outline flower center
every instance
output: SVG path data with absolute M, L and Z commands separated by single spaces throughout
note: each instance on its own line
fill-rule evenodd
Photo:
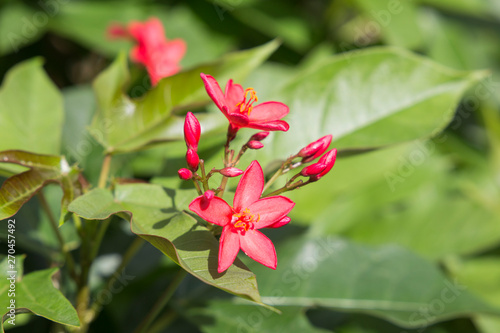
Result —
M 247 208 L 242 212 L 233 214 L 231 223 L 232 223 L 234 228 L 243 233 L 244 233 L 250 229 L 254 228 L 253 224 L 258 222 L 260 220 L 260 216 L 258 213 L 256 217 L 256 215 L 251 213 L 249 209 Z
M 254 89 L 252 88 L 246 88 L 244 92 L 244 96 L 242 101 L 237 104 L 236 107 L 239 107 L 239 112 L 248 116 L 251 112 L 253 108 L 253 103 L 258 101 L 258 98 Z

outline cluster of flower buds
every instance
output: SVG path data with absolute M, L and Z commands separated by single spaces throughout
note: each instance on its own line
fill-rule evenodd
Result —
M 193 172 L 197 172 L 200 162 L 200 160 L 197 151 L 201 133 L 201 127 L 198 120 L 192 112 L 188 112 L 185 119 L 184 128 L 184 137 L 187 148 L 186 161 L 189 169 L 183 168 L 178 171 L 178 174 L 181 179 L 188 180 L 193 177 Z

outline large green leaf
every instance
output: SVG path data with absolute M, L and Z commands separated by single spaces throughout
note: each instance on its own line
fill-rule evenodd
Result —
M 267 154 L 268 161 L 295 153 L 307 144 L 326 134 L 332 134 L 334 138 L 332 146 L 341 149 L 352 149 L 375 148 L 435 135 L 449 123 L 453 116 L 456 107 L 464 91 L 485 74 L 480 72 L 463 72 L 455 71 L 423 58 L 398 49 L 390 48 L 375 48 L 362 51 L 339 54 L 297 77 L 274 94 L 272 99 L 283 102 L 290 107 L 290 114 L 284 118 L 290 125 L 290 130 L 286 133 L 279 133 L 266 139 L 266 149 L 259 150 L 258 155 Z
M 449 281 L 434 265 L 404 249 L 394 246 L 386 246 L 373 248 L 355 244 L 341 239 L 295 237 L 276 247 L 279 260 L 277 271 L 271 273 L 255 265 L 251 265 L 258 278 L 263 301 L 274 306 L 321 306 L 343 311 L 362 312 L 383 318 L 404 327 L 424 327 L 434 322 L 456 317 L 467 316 L 477 313 L 500 313 L 500 311 L 484 303 L 467 292 L 460 281 Z
M 53 182 L 59 183 L 63 191 L 60 224 L 64 221 L 68 204 L 77 196 L 82 192 L 78 180 L 79 171 L 77 167 L 69 165 L 63 156 L 55 156 L 34 154 L 29 152 L 12 150 L 0 152 L 0 163 L 14 163 L 31 169 L 15 175 L 7 179 L 2 185 L 0 189 L 0 220 L 7 218 L 15 214 L 22 206 L 27 201 L 38 191 L 48 183 Z
M 97 97 L 99 108 L 91 127 L 91 132 L 94 136 L 110 153 L 138 149 L 151 142 L 176 139 L 182 138 L 182 133 L 178 118 L 171 113 L 206 103 L 210 100 L 204 88 L 202 80 L 199 76 L 201 72 L 207 73 L 215 76 L 219 81 L 224 82 L 230 78 L 239 81 L 266 59 L 279 46 L 277 40 L 253 49 L 228 54 L 216 62 L 199 66 L 162 80 L 152 89 L 139 99 L 134 100 L 123 94 L 123 90 L 129 78 L 125 54 L 121 54 L 112 65 L 101 74 L 94 82 L 94 87 Z M 145 87 L 136 86 L 130 89 L 133 94 L 136 89 L 145 89 Z
M 42 69 L 42 61 L 39 57 L 17 65 L 8 72 L 0 89 L 0 150 L 24 150 L 36 153 L 56 155 L 60 153 L 63 117 L 63 103 L 61 94 Z
M 298 307 L 286 307 L 282 309 L 280 314 L 264 308 L 252 305 L 235 304 L 233 301 L 221 300 L 209 302 L 206 307 L 189 309 L 187 312 L 188 319 L 200 327 L 203 332 L 210 333 L 242 332 L 255 333 L 300 333 L 304 332 L 313 333 L 324 333 L 329 331 L 312 326 L 305 314 L 305 310 Z
M 160 250 L 189 273 L 208 284 L 244 298 L 260 302 L 255 276 L 241 261 L 237 260 L 225 273 L 219 274 L 217 270 L 218 250 L 218 243 L 216 239 L 208 229 L 183 211 L 196 195 L 195 190 L 183 191 L 176 191 L 149 184 L 130 184 L 128 185 L 117 185 L 114 194 L 104 189 L 96 189 L 80 197 L 70 204 L 69 210 L 86 219 L 105 219 L 114 214 L 125 213 L 121 215 L 130 220 L 132 231 L 145 239 Z
M 4 325 L 8 328 L 15 327 L 8 324 L 3 324 L 4 320 L 8 320 L 7 314 L 11 303 L 11 299 L 15 299 L 16 316 L 20 313 L 31 313 L 68 326 L 78 327 L 80 323 L 77 313 L 71 304 L 58 289 L 53 286 L 52 277 L 58 270 L 56 267 L 50 269 L 35 271 L 22 277 L 22 270 L 15 273 L 11 273 L 2 271 L 0 283 L 0 305 L 2 309 L 2 320 L 0 325 L 3 331 Z M 11 281 L 7 279 L 11 274 L 15 275 L 15 298 L 13 295 L 9 296 L 10 292 Z M 4 268 L 4 261 L 9 261 L 6 257 L 0 264 Z M 18 262 L 19 256 L 16 260 Z

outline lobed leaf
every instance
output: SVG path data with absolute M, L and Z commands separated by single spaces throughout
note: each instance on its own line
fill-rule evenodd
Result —
M 116 186 L 114 194 L 105 189 L 95 189 L 78 198 L 70 204 L 69 210 L 86 219 L 105 219 L 114 214 L 119 214 L 130 221 L 132 231 L 152 244 L 189 273 L 206 283 L 233 294 L 256 302 L 261 303 L 255 276 L 240 260 L 236 259 L 235 263 L 225 272 L 221 274 L 217 273 L 218 251 L 218 241 L 206 227 L 198 223 L 194 218 L 182 211 L 196 195 L 195 190 L 183 191 L 177 191 L 150 184 L 128 184 Z

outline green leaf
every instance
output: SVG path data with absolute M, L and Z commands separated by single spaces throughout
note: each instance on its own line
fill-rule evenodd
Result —
M 290 113 L 285 119 L 290 125 L 290 130 L 286 133 L 277 133 L 266 141 L 266 148 L 258 155 L 267 154 L 268 161 L 294 154 L 307 144 L 326 134 L 332 134 L 334 138 L 332 146 L 341 149 L 359 149 L 376 148 L 435 135 L 445 127 L 453 117 L 454 111 L 464 91 L 484 75 L 480 72 L 463 72 L 455 71 L 405 51 L 391 48 L 375 48 L 362 51 L 340 54 L 310 71 L 297 77 L 275 94 L 273 100 L 284 102 L 290 107 Z
M 282 309 L 280 314 L 264 308 L 253 305 L 241 304 L 232 301 L 222 300 L 210 301 L 206 307 L 189 309 L 187 312 L 188 319 L 199 326 L 204 333 L 231 332 L 264 333 L 300 333 L 304 332 L 313 333 L 331 332 L 330 331 L 314 327 L 308 320 L 303 309 L 296 307 L 286 307 Z
M 118 185 L 115 190 L 114 195 L 105 189 L 96 189 L 78 198 L 70 204 L 69 210 L 86 219 L 105 219 L 114 214 L 125 213 L 120 215 L 130 220 L 132 231 L 145 239 L 160 250 L 189 273 L 206 283 L 241 297 L 260 303 L 260 298 L 257 287 L 255 276 L 242 262 L 237 259 L 227 272 L 221 274 L 217 273 L 218 251 L 218 241 L 206 227 L 200 224 L 188 214 L 182 212 L 196 195 L 195 190 L 183 191 L 176 191 L 149 184 L 131 184 L 127 185 Z
M 15 295 L 9 296 L 12 292 L 11 289 L 11 281 L 4 277 L 0 281 L 0 305 L 2 309 L 2 317 L 1 327 L 3 332 L 4 326 L 4 321 L 7 319 L 7 328 L 13 327 L 8 322 L 9 318 L 7 315 L 10 311 L 8 307 L 11 305 L 11 299 L 15 300 L 16 315 L 20 313 L 31 313 L 61 324 L 76 327 L 80 326 L 80 322 L 76 311 L 71 304 L 57 288 L 55 288 L 52 282 L 52 276 L 58 271 L 57 267 L 33 272 L 22 277 L 12 272 L 17 278 L 15 285 Z M 0 265 L 3 266 L 3 261 Z
M 370 38 L 370 35 L 373 34 L 375 29 L 380 29 L 384 40 L 391 45 L 411 49 L 415 49 L 421 46 L 423 40 L 418 23 L 418 16 L 417 7 L 414 2 L 408 2 L 403 4 L 402 2 L 387 0 L 356 0 L 357 5 L 362 9 L 366 17 L 367 24 L 358 27 L 362 34 L 357 38 Z
M 14 67 L 8 72 L 0 89 L 0 151 L 7 150 L 23 150 L 41 154 L 56 155 L 60 153 L 63 117 L 63 102 L 60 93 L 42 69 L 42 61 L 39 57 L 24 62 Z M 7 170 L 19 170 L 9 168 Z
M 11 2 L 2 6 L 0 13 L 0 56 L 12 52 L 17 52 L 21 48 L 37 40 L 46 30 L 46 24 L 42 24 L 43 15 L 47 21 L 49 18 L 43 13 L 39 13 L 37 16 L 38 21 L 34 19 L 35 12 L 29 7 L 21 3 Z
M 2 185 L 0 189 L 0 220 L 5 219 L 15 214 L 22 206 L 27 201 L 38 191 L 48 183 L 53 182 L 59 183 L 63 191 L 61 214 L 60 224 L 64 222 L 68 204 L 77 196 L 81 193 L 81 189 L 78 180 L 79 171 L 77 167 L 69 165 L 63 156 L 56 156 L 42 155 L 21 151 L 12 150 L 0 152 L 0 163 L 12 163 L 24 166 L 30 168 L 30 170 L 13 176 L 7 179 Z
M 423 327 L 438 321 L 480 313 L 500 313 L 500 311 L 486 304 L 467 292 L 461 281 L 449 281 L 434 265 L 406 250 L 395 246 L 367 247 L 339 239 L 329 238 L 313 238 L 297 237 L 277 246 L 278 267 L 276 272 L 270 272 L 252 264 L 258 278 L 263 301 L 274 306 L 322 306 L 337 310 L 370 314 L 387 320 L 404 327 Z
M 163 79 L 155 87 L 140 98 L 135 100 L 128 97 L 122 92 L 129 78 L 127 67 L 126 56 L 122 53 L 110 67 L 105 70 L 94 82 L 94 89 L 97 96 L 99 110 L 95 117 L 90 129 L 92 134 L 110 153 L 130 151 L 138 149 L 152 142 L 178 139 L 182 137 L 181 127 L 178 126 L 180 118 L 172 115 L 172 113 L 206 103 L 210 100 L 204 88 L 203 82 L 199 76 L 201 72 L 212 74 L 223 83 L 230 78 L 240 81 L 265 60 L 278 46 L 278 41 L 273 41 L 253 49 L 228 54 L 216 62 L 200 66 Z M 137 85 L 133 88 L 145 89 Z

